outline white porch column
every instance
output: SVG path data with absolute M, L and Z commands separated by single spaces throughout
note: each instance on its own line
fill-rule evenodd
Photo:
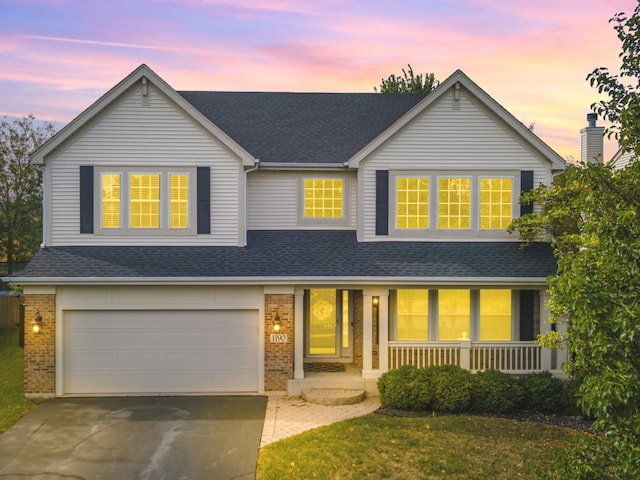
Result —
M 540 334 L 544 334 L 551 331 L 551 325 L 548 321 L 550 312 L 547 307 L 547 303 L 550 298 L 548 291 L 540 291 Z M 543 371 L 551 371 L 552 367 L 552 361 L 553 351 L 549 349 L 543 348 L 541 350 L 541 366 Z
M 304 288 L 295 288 L 294 299 L 294 379 L 304 379 Z
M 378 332 L 379 354 L 379 369 L 381 373 L 388 372 L 389 356 L 389 349 L 388 344 L 389 338 L 389 320 L 388 316 L 389 312 L 388 303 L 388 289 L 385 294 L 378 295 L 379 299 L 378 314 Z

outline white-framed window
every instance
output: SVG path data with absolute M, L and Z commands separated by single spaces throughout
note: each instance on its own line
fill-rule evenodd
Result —
M 322 225 L 345 226 L 349 224 L 349 180 L 341 176 L 328 174 L 326 175 L 312 175 L 304 176 L 299 179 L 299 187 L 298 218 L 301 225 L 321 226 Z
M 95 192 L 95 202 L 99 212 L 97 233 L 105 234 L 195 234 L 195 169 L 149 169 L 130 167 L 132 168 L 96 168 L 96 176 L 98 188 Z
M 463 238 L 471 233 L 485 237 L 508 236 L 506 230 L 513 219 L 517 217 L 517 190 L 519 183 L 519 174 L 515 172 L 480 172 L 432 171 L 420 172 L 390 171 L 389 214 L 390 234 L 397 236 L 420 237 L 427 236 L 436 238 L 455 237 Z
M 474 289 L 454 288 L 431 289 L 408 287 L 390 291 L 390 339 L 394 341 L 459 341 L 463 340 L 484 341 L 512 341 L 519 335 L 516 326 L 518 319 L 518 291 L 507 289 L 478 288 Z

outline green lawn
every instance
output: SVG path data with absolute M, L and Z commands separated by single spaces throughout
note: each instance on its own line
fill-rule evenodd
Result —
M 23 350 L 18 345 L 18 332 L 16 329 L 0 330 L 0 433 L 5 431 L 14 424 L 17 420 L 30 411 L 44 400 L 38 399 L 28 399 L 24 397 L 23 376 Z
M 463 415 L 420 418 L 402 418 L 372 414 L 338 423 L 271 444 L 260 450 L 257 474 L 258 480 L 285 479 L 499 479 L 538 479 L 547 472 L 558 448 L 564 446 L 571 437 L 580 433 L 562 427 L 505 419 Z

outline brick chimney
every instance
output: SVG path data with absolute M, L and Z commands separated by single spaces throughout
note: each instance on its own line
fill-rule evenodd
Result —
M 587 116 L 588 126 L 580 130 L 581 136 L 581 162 L 597 162 L 602 163 L 603 161 L 604 140 L 603 140 L 605 128 L 596 126 L 596 122 L 598 117 L 596 113 L 588 113 Z

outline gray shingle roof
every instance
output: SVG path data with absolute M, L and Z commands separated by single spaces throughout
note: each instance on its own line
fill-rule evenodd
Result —
M 247 247 L 225 247 L 73 246 L 49 247 L 39 252 L 23 271 L 15 276 L 23 280 L 61 277 L 106 279 L 113 278 L 167 278 L 171 277 L 213 279 L 238 278 L 247 280 L 258 278 L 298 278 L 302 279 L 336 277 L 355 280 L 366 278 L 384 280 L 416 278 L 427 281 L 431 279 L 541 279 L 555 273 L 556 265 L 550 246 L 542 243 L 521 250 L 519 242 L 357 242 L 354 231 L 249 231 Z
M 180 91 L 179 94 L 256 158 L 264 162 L 308 163 L 344 163 L 374 139 L 427 95 L 421 94 L 331 93 L 230 92 Z

